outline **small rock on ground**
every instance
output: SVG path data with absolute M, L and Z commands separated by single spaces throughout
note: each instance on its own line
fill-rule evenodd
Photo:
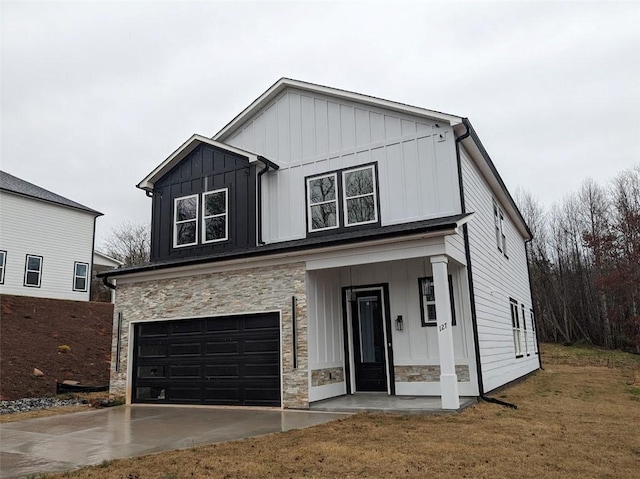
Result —
M 66 406 L 71 406 L 83 404 L 82 399 L 59 399 L 45 397 L 47 398 L 27 398 L 10 401 L 0 401 L 0 415 L 37 410 L 48 409 Z

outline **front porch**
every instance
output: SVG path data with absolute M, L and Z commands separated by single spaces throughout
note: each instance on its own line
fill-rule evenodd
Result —
M 310 404 L 310 410 L 314 411 L 358 413 L 363 412 L 397 413 L 404 414 L 438 414 L 448 412 L 459 412 L 476 403 L 477 397 L 460 396 L 460 405 L 457 410 L 443 409 L 441 398 L 437 396 L 391 396 L 385 393 L 356 393 L 322 400 Z

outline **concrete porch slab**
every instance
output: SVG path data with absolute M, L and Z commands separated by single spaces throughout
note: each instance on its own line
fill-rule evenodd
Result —
M 385 393 L 356 393 L 358 394 L 347 395 L 311 403 L 310 409 L 314 411 L 345 412 L 355 413 L 360 412 L 377 412 L 411 414 L 436 414 L 458 412 L 477 402 L 477 397 L 460 397 L 460 408 L 456 410 L 443 410 L 441 406 L 441 397 L 415 396 L 391 396 Z

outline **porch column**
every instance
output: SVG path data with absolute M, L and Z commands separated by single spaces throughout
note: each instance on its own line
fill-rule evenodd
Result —
M 456 409 L 460 407 L 457 376 L 455 370 L 455 360 L 452 334 L 451 313 L 448 279 L 448 259 L 445 255 L 431 257 L 435 296 L 440 368 L 441 401 L 443 409 Z

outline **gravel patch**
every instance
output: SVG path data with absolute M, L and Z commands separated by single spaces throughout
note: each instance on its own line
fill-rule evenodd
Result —
M 46 409 L 50 409 L 59 407 L 68 406 L 80 405 L 84 403 L 82 399 L 67 399 L 45 398 L 25 398 L 23 399 L 8 401 L 0 401 L 0 415 Z

